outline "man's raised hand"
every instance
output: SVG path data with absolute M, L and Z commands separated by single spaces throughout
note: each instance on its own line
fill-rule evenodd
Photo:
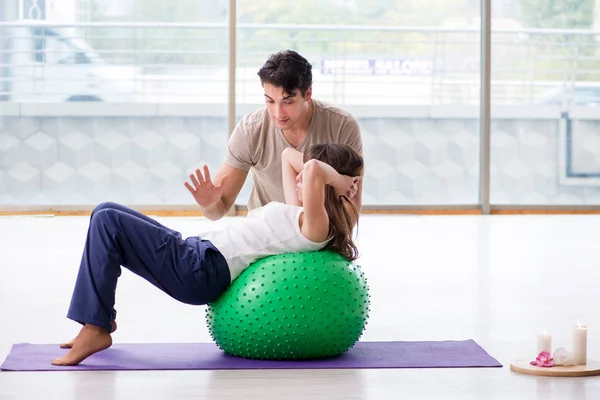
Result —
M 197 204 L 203 207 L 207 207 L 218 201 L 222 197 L 225 181 L 226 183 L 227 176 L 223 176 L 218 186 L 216 186 L 212 183 L 208 167 L 204 164 L 203 168 L 204 174 L 198 169 L 195 170 L 195 174 L 190 174 L 191 185 L 187 182 L 184 183 L 185 186 L 192 195 Z

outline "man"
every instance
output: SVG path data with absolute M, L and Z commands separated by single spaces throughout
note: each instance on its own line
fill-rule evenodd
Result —
M 312 144 L 335 142 L 348 144 L 362 156 L 362 140 L 358 123 L 352 115 L 338 108 L 323 103 L 312 98 L 312 67 L 307 60 L 294 51 L 287 50 L 271 55 L 258 72 L 264 91 L 266 107 L 248 114 L 238 123 L 229 140 L 224 163 L 215 178 L 216 185 L 212 184 L 208 168 L 204 166 L 204 175 L 197 169 L 195 175 L 190 175 L 194 188 L 186 182 L 185 185 L 192 194 L 206 217 L 211 220 L 217 220 L 223 217 L 233 205 L 251 169 L 253 173 L 253 185 L 248 204 L 248 210 L 263 206 L 271 201 L 284 202 L 284 196 L 281 169 L 281 155 L 286 147 L 293 147 L 301 153 Z M 351 199 L 357 208 L 361 210 L 362 182 L 359 182 L 356 194 Z M 202 191 L 198 190 L 198 180 L 204 183 Z

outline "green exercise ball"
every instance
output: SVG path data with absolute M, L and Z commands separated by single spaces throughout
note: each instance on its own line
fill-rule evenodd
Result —
M 355 344 L 362 334 L 367 322 L 370 302 L 366 279 L 359 265 L 331 251 L 289 253 L 266 257 L 250 265 L 217 300 L 207 306 L 206 320 L 211 336 L 219 348 L 229 355 L 255 359 L 293 360 L 331 357 L 343 353 Z

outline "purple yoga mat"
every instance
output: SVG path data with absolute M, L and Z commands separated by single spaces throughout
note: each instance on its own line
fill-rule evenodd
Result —
M 72 367 L 56 367 L 50 364 L 51 359 L 59 357 L 69 350 L 61 349 L 57 344 L 15 344 L 0 369 L 12 371 L 117 370 L 211 370 L 234 369 L 320 369 L 369 368 L 446 368 L 469 367 L 501 367 L 502 365 L 472 340 L 459 341 L 415 342 L 358 342 L 343 355 L 327 359 L 300 361 L 251 360 L 226 355 L 213 343 L 144 344 L 114 344 L 111 348 L 91 356 L 78 366 Z

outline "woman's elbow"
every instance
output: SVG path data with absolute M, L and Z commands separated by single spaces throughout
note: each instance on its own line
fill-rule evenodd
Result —
M 305 177 L 310 176 L 316 177 L 317 176 L 321 173 L 321 168 L 320 168 L 318 160 L 314 159 L 311 159 L 304 163 L 303 172 L 303 173 Z

